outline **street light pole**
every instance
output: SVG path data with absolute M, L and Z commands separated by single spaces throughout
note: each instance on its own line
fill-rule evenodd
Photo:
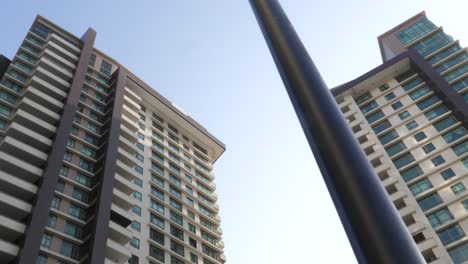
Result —
M 277 0 L 249 0 L 295 110 L 316 160 L 357 259 L 359 263 L 380 264 L 421 264 L 426 263 L 396 210 L 367 158 L 363 152 L 343 116 L 338 106 L 282 8 Z

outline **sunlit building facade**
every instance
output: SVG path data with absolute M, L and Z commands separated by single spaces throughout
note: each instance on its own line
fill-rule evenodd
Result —
M 341 109 L 351 128 L 411 234 L 428 263 L 464 263 L 468 261 L 468 195 L 467 189 L 468 184 L 468 58 L 467 49 L 429 20 L 422 12 L 380 36 L 378 40 L 383 60 L 383 64 L 358 78 L 333 89 L 333 93 Z
M 94 47 L 96 32 L 90 28 L 80 39 L 44 18 L 38 15 L 13 59 L 0 58 L 0 263 L 72 264 L 87 263 L 132 263 L 169 263 L 173 264 L 190 263 L 220 264 L 225 262 L 216 189 L 214 182 L 213 165 L 225 150 L 225 145 L 189 116 L 150 87 L 119 63 Z

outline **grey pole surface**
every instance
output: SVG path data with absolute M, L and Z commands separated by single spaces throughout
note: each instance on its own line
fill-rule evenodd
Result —
M 426 263 L 394 206 L 344 118 L 338 106 L 282 8 L 277 0 L 249 0 L 269 48 L 316 160 L 357 259 L 359 263 L 380 264 L 421 264 Z

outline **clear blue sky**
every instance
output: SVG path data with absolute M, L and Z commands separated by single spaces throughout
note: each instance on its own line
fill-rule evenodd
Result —
M 15 52 L 36 14 L 41 14 L 80 37 L 90 25 L 97 31 L 97 47 L 119 61 L 161 93 L 184 109 L 227 145 L 227 150 L 217 163 L 215 170 L 228 264 L 331 263 L 356 263 L 355 259 L 313 158 L 247 0 L 97 1 L 19 1 L 2 2 L 0 20 L 2 31 L 0 52 L 11 58 Z M 423 10 L 438 25 L 443 25 L 446 31 L 467 46 L 466 13 L 468 5 L 466 0 L 441 1 L 432 0 L 356 1 L 337 1 L 283 0 L 283 5 L 327 83 L 331 87 L 350 80 L 378 65 L 381 61 L 376 37 L 397 24 Z

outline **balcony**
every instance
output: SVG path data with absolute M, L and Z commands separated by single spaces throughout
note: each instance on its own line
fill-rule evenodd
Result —
M 68 41 L 64 39 L 58 35 L 54 33 L 50 34 L 49 43 L 55 43 L 59 45 L 64 49 L 65 49 L 69 52 L 74 54 L 75 55 L 79 55 L 81 51 L 79 48 Z
M 78 56 L 70 52 L 62 47 L 58 44 L 53 42 L 48 42 L 46 47 L 49 51 L 50 50 L 64 58 L 71 61 L 76 62 L 79 60 Z
M 24 224 L 17 221 L 11 219 L 2 215 L 0 215 L 0 235 L 1 239 L 4 239 L 8 241 L 16 241 L 20 236 L 24 234 L 26 226 Z
M 135 144 L 138 140 L 136 134 L 129 130 L 126 126 L 122 125 L 121 126 L 121 135 L 122 135 L 128 140 L 132 143 Z
M 35 102 L 40 103 L 38 104 L 42 105 L 53 112 L 58 113 L 59 113 L 63 110 L 64 105 L 61 101 L 57 100 L 49 95 L 45 93 L 34 87 L 30 86 L 26 91 L 25 96 L 25 98 L 28 98 Z
M 43 68 L 51 73 L 57 78 L 63 81 L 64 82 L 70 83 L 71 79 L 72 80 L 73 76 L 72 72 L 71 72 L 60 66 L 52 60 L 54 59 L 52 58 L 47 57 L 43 57 L 38 61 L 38 66 L 43 67 Z
M 3 192 L 0 192 L 0 215 L 3 215 L 9 218 L 19 220 L 25 218 L 31 211 L 32 207 L 30 204 L 23 201 L 14 197 Z
M 115 188 L 113 188 L 113 191 L 112 202 L 120 207 L 126 211 L 128 211 L 133 207 L 133 203 L 131 203 L 132 197 L 125 194 L 119 190 Z
M 139 128 L 136 124 L 136 123 L 131 121 L 127 116 L 123 115 L 121 116 L 122 124 L 123 125 L 127 128 L 134 133 L 136 133 L 137 132 Z
M 135 122 L 139 120 L 139 117 L 138 112 L 134 111 L 134 110 L 129 108 L 128 106 L 124 104 L 123 107 L 123 114 L 127 115 L 129 118 L 131 120 Z
M 111 220 L 115 222 L 124 227 L 128 226 L 129 225 L 133 222 L 131 214 L 127 211 L 123 209 L 117 205 L 113 203 L 111 205 Z
M 127 179 L 128 180 L 132 181 L 136 178 L 137 178 L 135 174 L 136 172 L 136 171 L 119 160 L 117 160 L 116 163 L 117 167 L 116 168 L 116 172 Z
M 49 49 L 46 49 L 43 54 L 44 55 L 50 56 L 53 60 L 55 60 L 60 63 L 69 68 L 68 70 L 72 70 L 72 71 L 76 69 L 75 63 L 77 62 L 75 61 L 70 62 L 70 60 L 69 60 Z
M 9 129 L 9 130 L 12 136 L 13 134 L 16 139 L 17 139 L 30 146 L 39 150 L 40 151 L 47 152 L 52 144 L 52 141 L 48 138 L 41 135 L 17 123 L 12 123 Z
M 2 172 L 10 174 L 20 178 L 21 179 L 32 183 L 37 181 L 43 174 L 43 170 L 24 161 L 14 157 L 4 152 L 0 152 L 0 167 Z
M 37 186 L 33 184 L 20 179 L 10 174 L 0 171 L 0 191 L 5 193 L 27 201 L 31 199 L 37 192 Z
M 120 136 L 119 139 L 119 147 L 120 147 L 125 150 L 132 155 L 136 154 L 138 151 L 138 150 L 134 144 L 135 143 L 130 142 L 129 140 L 122 136 Z
M 132 232 L 129 230 L 119 225 L 112 221 L 110 221 L 109 224 L 109 238 L 121 245 L 123 246 L 129 242 L 132 238 Z
M 31 87 L 35 87 L 42 92 L 55 99 L 58 101 L 62 101 L 67 97 L 67 93 L 63 90 L 56 87 L 40 78 L 36 76 L 31 77 L 30 85 Z
M 120 245 L 112 239 L 108 238 L 107 241 L 107 246 L 106 257 L 112 261 L 118 264 L 122 264 L 126 262 L 130 259 L 131 255 L 131 251 L 126 248 Z
M 8 263 L 12 260 L 17 256 L 19 251 L 19 247 L 15 245 L 0 239 L 0 258 L 2 261 L 3 262 Z
M 58 77 L 54 74 L 43 67 L 42 66 L 38 66 L 35 73 L 38 77 L 49 83 L 59 89 L 63 91 L 68 91 L 69 87 L 70 87 L 70 83 Z
M 19 109 L 16 113 L 15 120 L 17 123 L 48 138 L 50 138 L 55 135 L 56 130 L 55 126 L 48 123 L 25 111 L 21 109 Z
M 20 105 L 19 109 L 23 110 L 27 112 L 28 112 L 34 116 L 43 120 L 51 125 L 55 125 L 58 121 L 60 119 L 60 115 L 39 104 L 32 100 L 28 98 L 23 98 L 22 102 Z
M 115 176 L 115 178 L 114 187 L 118 189 L 127 195 L 132 195 L 136 190 L 134 186 L 135 186 L 132 182 L 126 179 L 120 175 L 116 173 Z
M 133 104 L 137 104 L 138 108 L 137 111 L 139 111 L 139 106 L 137 102 L 140 102 L 142 100 L 140 96 L 135 93 L 130 89 L 127 87 L 125 87 L 125 96 L 127 96 L 131 103 L 132 102 Z
M 126 164 L 131 167 L 133 167 L 137 164 L 134 157 L 122 148 L 119 147 L 118 150 L 118 159 L 125 163 Z
M 437 244 L 433 238 L 430 238 L 418 244 L 417 245 L 420 251 L 422 252 L 427 250 L 428 249 L 433 248 L 437 246 Z
M 35 166 L 41 167 L 47 160 L 48 156 L 47 154 L 32 147 L 28 145 L 9 136 L 8 136 L 3 140 L 2 150 L 20 159 L 27 161 L 31 164 Z

